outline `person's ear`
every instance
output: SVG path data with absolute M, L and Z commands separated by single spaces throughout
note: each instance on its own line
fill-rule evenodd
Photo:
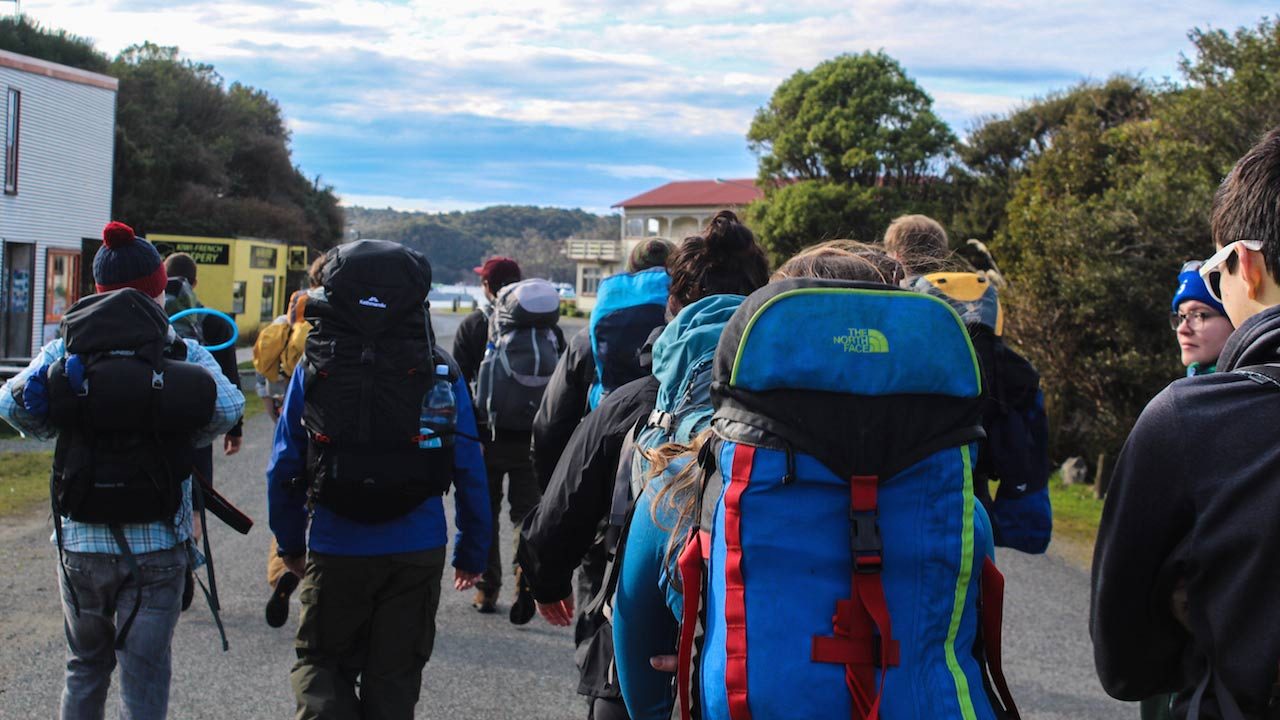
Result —
M 1248 250 L 1242 246 L 1238 246 L 1240 250 L 1236 253 L 1239 260 L 1241 277 L 1245 284 L 1248 300 L 1259 301 L 1264 293 L 1264 286 L 1268 276 L 1265 259 L 1261 252 Z

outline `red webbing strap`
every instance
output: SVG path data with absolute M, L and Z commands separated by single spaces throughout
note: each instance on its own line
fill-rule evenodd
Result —
M 812 637 L 811 659 L 816 662 L 846 665 L 846 682 L 852 697 L 852 717 L 856 720 L 877 720 L 885 673 L 888 667 L 900 664 L 900 647 L 892 637 L 890 619 L 881 576 L 882 554 L 878 525 L 876 521 L 878 478 L 874 476 L 854 476 L 851 480 L 851 547 L 853 566 L 851 599 L 838 601 L 833 623 L 833 637 Z M 881 668 L 880 693 L 876 688 L 875 669 Z
M 730 485 L 725 493 L 724 516 L 726 554 L 725 567 L 726 687 L 730 720 L 751 720 L 748 702 L 747 649 L 745 597 L 745 585 L 742 569 L 741 498 L 749 483 L 754 461 L 755 447 L 739 443 L 735 448 L 732 465 Z
M 677 679 L 678 697 L 681 720 L 691 720 L 692 713 L 691 709 L 692 657 L 702 596 L 702 568 L 703 554 L 701 532 L 695 527 L 690 530 L 686 544 L 679 556 L 677 563 L 682 585 L 683 607 L 677 653 Z
M 983 643 L 985 650 L 988 669 L 992 684 L 1005 708 L 1008 717 L 1012 720 L 1019 720 L 1020 716 L 1016 707 L 1002 668 L 1001 634 L 1003 599 L 1005 583 L 1004 577 L 989 556 L 984 562 L 981 575 L 981 595 Z

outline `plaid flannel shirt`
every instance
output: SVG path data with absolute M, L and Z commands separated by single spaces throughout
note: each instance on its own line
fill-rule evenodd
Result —
M 224 375 L 212 355 L 194 340 L 183 340 L 187 346 L 187 361 L 202 365 L 216 382 L 216 406 L 210 423 L 195 434 L 195 447 L 204 447 L 229 430 L 243 414 L 244 396 Z M 13 389 L 24 387 L 27 378 L 39 368 L 50 366 L 65 354 L 63 339 L 56 339 L 44 347 L 25 370 L 0 387 L 0 416 L 24 435 L 45 439 L 55 438 L 57 431 L 45 418 L 37 417 L 28 412 L 14 395 Z M 168 549 L 190 540 L 192 530 L 191 481 L 189 477 L 183 484 L 183 502 L 173 520 L 121 525 L 130 550 L 136 554 Z M 75 522 L 64 517 L 62 546 L 67 551 L 85 553 L 120 554 L 120 550 L 106 525 Z

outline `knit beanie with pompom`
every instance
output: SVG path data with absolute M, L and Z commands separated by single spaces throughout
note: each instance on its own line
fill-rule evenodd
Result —
M 96 253 L 93 262 L 93 273 L 97 292 L 105 292 L 128 287 L 135 288 L 150 297 L 156 297 L 164 293 L 167 280 L 167 274 L 160 255 L 153 245 L 144 239 L 136 237 L 132 228 L 120 222 L 109 222 L 103 230 L 103 245 Z

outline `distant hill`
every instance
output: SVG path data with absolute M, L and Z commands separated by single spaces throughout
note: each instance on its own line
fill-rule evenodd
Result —
M 431 263 L 436 282 L 474 282 L 476 277 L 471 270 L 487 257 L 500 254 L 512 257 L 520 263 L 526 277 L 543 277 L 558 282 L 573 282 L 575 275 L 574 263 L 565 256 L 563 240 L 574 237 L 615 239 L 619 236 L 619 215 L 601 216 L 580 210 L 529 206 L 496 206 L 474 211 L 442 213 L 404 212 L 391 209 L 372 209 L 355 206 L 344 208 L 347 238 L 379 238 L 399 242 L 424 253 Z

